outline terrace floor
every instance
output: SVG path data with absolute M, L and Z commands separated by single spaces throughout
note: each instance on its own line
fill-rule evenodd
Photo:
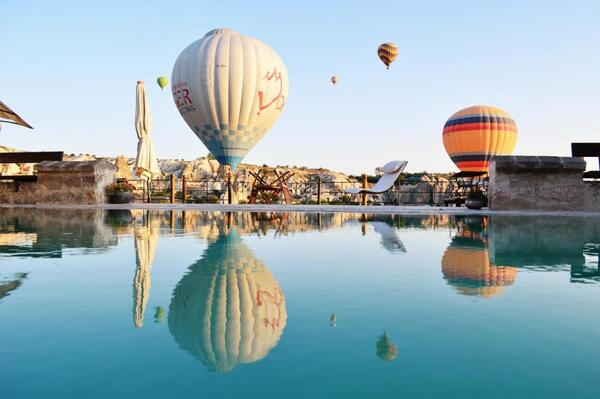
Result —
M 582 212 L 514 210 L 490 210 L 486 208 L 479 210 L 472 210 L 462 207 L 408 206 L 385 206 L 337 205 L 291 205 L 279 204 L 267 205 L 257 204 L 253 205 L 243 204 L 230 205 L 226 204 L 183 204 L 147 203 L 133 203 L 131 204 L 63 205 L 28 205 L 0 204 L 0 208 L 9 208 L 13 207 L 47 209 L 139 209 L 162 210 L 175 210 L 180 211 L 187 210 L 225 212 L 306 212 L 321 213 L 344 212 L 379 214 L 415 215 L 426 214 L 477 215 L 516 215 L 531 216 L 536 215 L 559 216 L 600 216 L 600 212 Z

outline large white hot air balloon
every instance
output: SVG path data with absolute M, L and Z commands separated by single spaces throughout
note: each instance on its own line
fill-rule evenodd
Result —
M 277 53 L 263 42 L 228 29 L 214 29 L 198 40 L 189 45 L 179 56 L 174 66 L 171 79 L 173 96 L 178 110 L 188 125 L 206 146 L 215 158 L 223 165 L 230 165 L 233 171 L 245 156 L 273 125 L 283 110 L 288 97 L 288 79 L 286 67 Z

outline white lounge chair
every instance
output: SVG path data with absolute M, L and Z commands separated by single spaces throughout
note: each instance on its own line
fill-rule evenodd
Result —
M 383 174 L 376 184 L 370 188 L 350 188 L 343 190 L 349 194 L 380 194 L 387 191 L 392 188 L 399 176 L 405 168 L 407 164 L 407 161 L 392 161 L 376 169 Z

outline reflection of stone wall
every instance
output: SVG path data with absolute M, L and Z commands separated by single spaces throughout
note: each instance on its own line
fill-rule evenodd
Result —
M 68 248 L 90 250 L 104 249 L 117 244 L 117 238 L 110 227 L 104 223 L 104 211 L 95 209 L 49 209 L 39 210 L 20 208 L 0 208 L 0 236 L 5 232 L 12 234 L 19 232 L 35 234 L 35 241 L 30 245 L 24 246 L 17 251 L 22 255 L 28 253 L 32 256 L 61 256 L 63 248 Z
M 0 203 L 29 204 L 98 204 L 106 202 L 105 187 L 114 181 L 115 166 L 104 160 L 96 161 L 45 161 L 36 165 L 38 182 L 20 183 L 19 191 L 15 191 L 14 183 L 0 183 Z
M 583 250 L 585 243 L 600 243 L 600 218 L 549 217 L 545 218 L 531 217 L 523 217 L 491 216 L 488 232 L 490 257 L 493 263 L 500 264 L 508 264 L 516 266 L 548 266 L 565 264 L 566 265 L 580 265 L 584 263 Z
M 509 210 L 513 209 L 524 210 L 573 211 L 600 211 L 600 183 L 584 183 L 582 178 L 586 165 L 585 161 L 579 158 L 565 157 L 530 156 L 498 156 L 490 163 L 489 198 L 490 209 L 499 210 Z

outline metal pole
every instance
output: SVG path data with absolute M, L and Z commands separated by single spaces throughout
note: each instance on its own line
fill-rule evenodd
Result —
M 186 176 L 183 176 L 182 179 L 182 203 L 186 204 L 187 192 L 187 181 Z
M 231 172 L 228 172 L 227 177 L 227 182 L 228 200 L 228 204 L 232 204 L 232 185 L 231 176 Z
M 171 174 L 170 177 L 170 200 L 171 204 L 174 204 L 175 202 L 175 179 L 174 174 Z
M 362 188 L 364 189 L 368 188 L 367 185 L 367 178 L 366 174 L 363 174 L 362 177 Z M 362 193 L 361 196 L 361 205 L 366 205 L 366 193 Z
M 321 203 L 321 177 L 318 177 L 317 180 L 317 204 L 320 205 Z

